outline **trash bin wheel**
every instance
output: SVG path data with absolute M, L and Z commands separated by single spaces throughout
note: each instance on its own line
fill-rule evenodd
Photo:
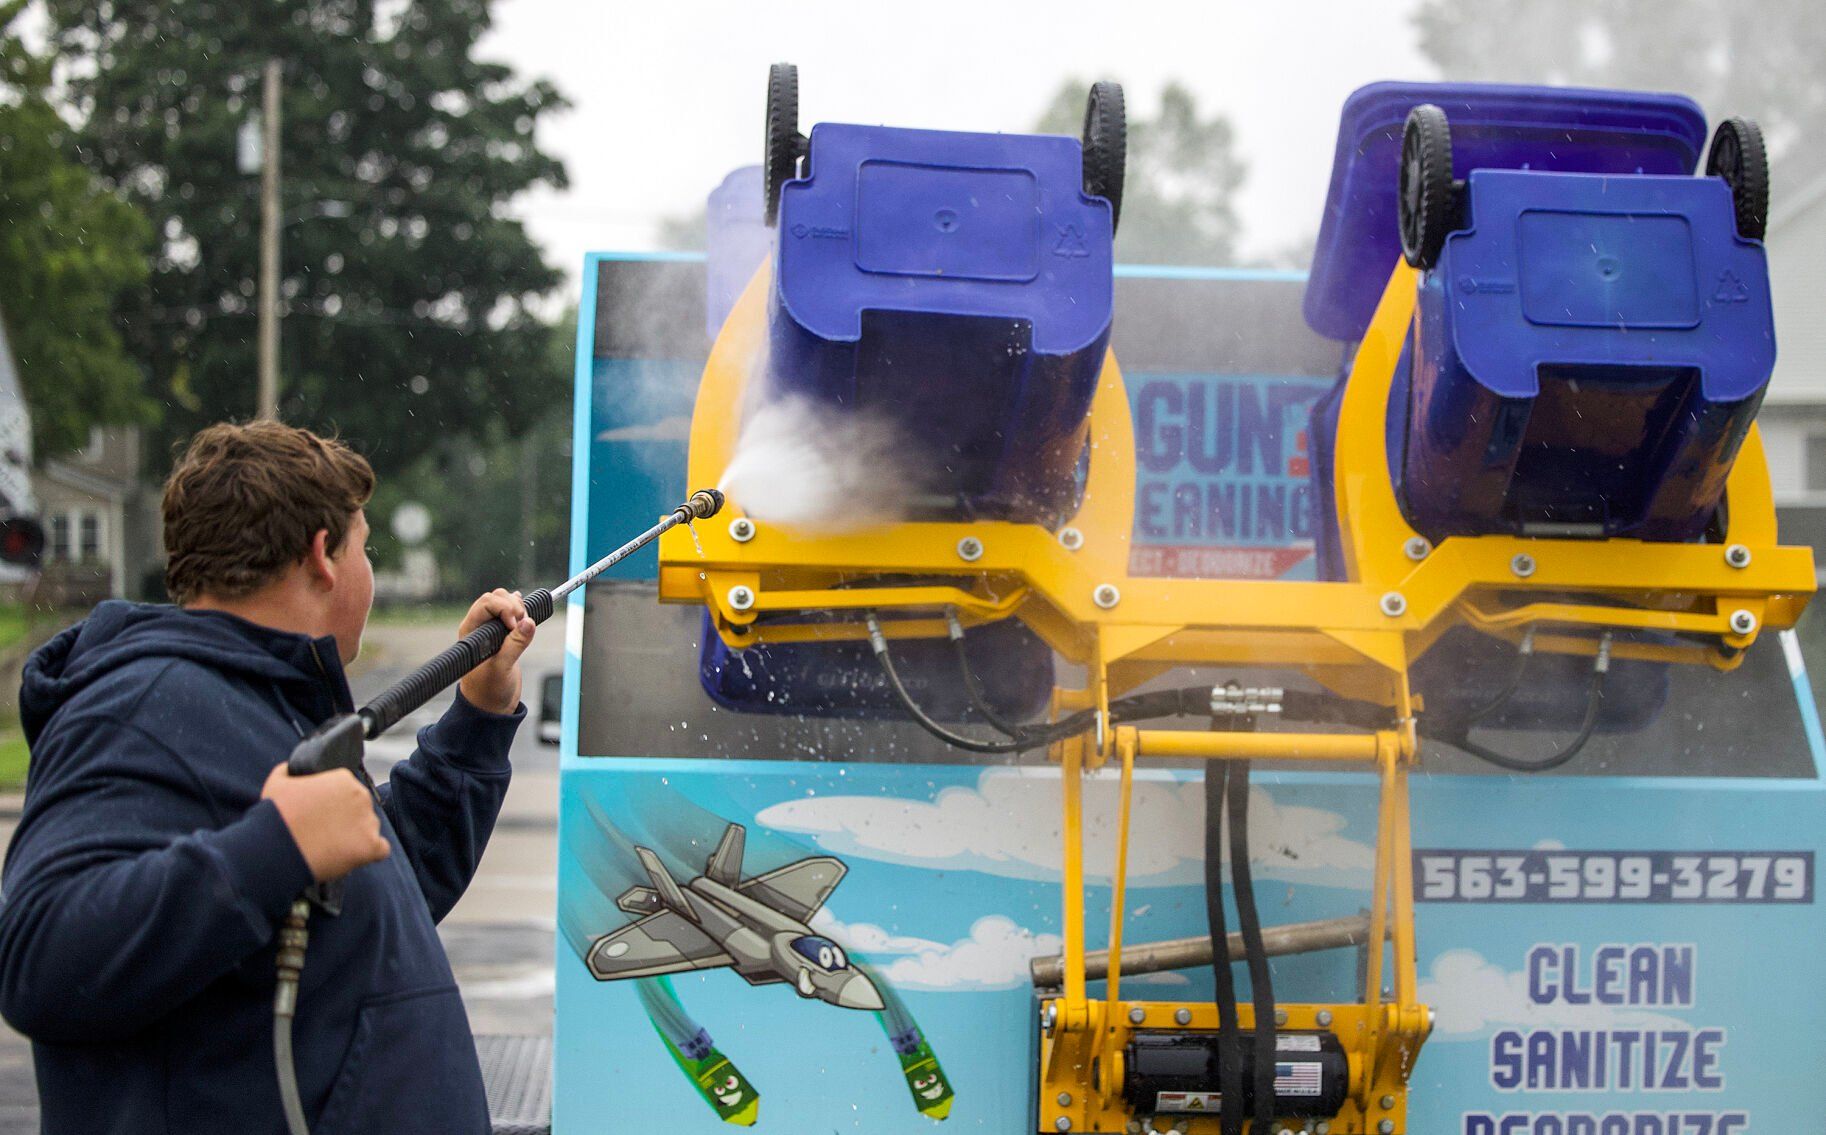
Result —
M 1121 84 L 1111 81 L 1098 81 L 1092 85 L 1088 96 L 1082 136 L 1082 188 L 1086 195 L 1107 199 L 1111 208 L 1112 236 L 1119 221 L 1126 162 L 1126 120 L 1123 90 Z
M 764 183 L 764 220 L 769 227 L 776 223 L 782 185 L 797 175 L 799 161 L 808 151 L 807 139 L 798 132 L 798 79 L 796 65 L 778 62 L 769 68 L 765 125 L 763 173 Z
M 1733 200 L 1737 231 L 1743 238 L 1761 240 L 1766 232 L 1769 195 L 1769 169 L 1765 146 L 1760 130 L 1754 122 L 1743 118 L 1733 117 L 1721 122 L 1714 134 L 1706 162 L 1706 175 L 1721 177 L 1730 188 Z
M 1421 104 L 1410 111 L 1404 127 L 1399 174 L 1399 222 L 1402 251 L 1408 264 L 1426 270 L 1436 265 L 1453 219 L 1452 145 L 1446 114 L 1437 105 Z

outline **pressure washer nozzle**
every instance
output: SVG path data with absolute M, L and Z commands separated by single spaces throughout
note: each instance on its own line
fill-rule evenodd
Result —
M 718 513 L 725 504 L 725 495 L 719 489 L 707 489 L 694 492 L 687 501 L 696 518 L 707 519 Z

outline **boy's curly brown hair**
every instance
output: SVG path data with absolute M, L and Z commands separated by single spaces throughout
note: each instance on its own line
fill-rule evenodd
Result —
M 163 534 L 168 556 L 165 585 L 175 603 L 184 604 L 203 598 L 236 599 L 256 591 L 305 556 L 317 531 L 325 530 L 332 555 L 340 552 L 356 514 L 374 493 L 375 476 L 367 460 L 340 441 L 267 419 L 240 424 L 222 423 L 205 428 L 193 437 L 165 484 L 162 501 Z

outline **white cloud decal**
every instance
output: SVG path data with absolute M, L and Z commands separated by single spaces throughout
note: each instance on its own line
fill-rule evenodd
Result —
M 1677 1017 L 1632 1008 L 1600 1005 L 1536 1004 L 1529 998 L 1525 971 L 1507 971 L 1470 949 L 1447 950 L 1434 961 L 1429 976 L 1420 983 L 1417 999 L 1436 1010 L 1434 1041 L 1466 1041 L 1482 1039 L 1504 1026 L 1522 1029 L 1612 1029 L 1619 1028 L 1680 1029 L 1688 1026 Z
M 811 926 L 865 956 L 869 963 L 895 987 L 902 990 L 959 991 L 1003 989 L 1030 985 L 1029 961 L 1035 956 L 1058 954 L 1063 946 L 1059 936 L 1045 933 L 1036 934 L 1003 915 L 989 915 L 976 920 L 968 937 L 948 944 L 930 940 L 893 935 L 879 926 L 863 923 L 845 924 L 822 910 L 812 919 Z
M 972 870 L 1010 878 L 1058 880 L 1061 853 L 1060 780 L 1056 770 L 991 769 L 983 771 L 975 788 L 949 787 L 930 800 L 880 796 L 820 796 L 786 801 L 761 810 L 757 821 L 776 830 L 807 834 L 832 854 L 940 869 Z M 1343 886 L 1367 886 L 1373 867 L 1373 846 L 1344 836 L 1345 818 L 1325 809 L 1278 804 L 1264 787 L 1255 786 L 1250 799 L 1251 860 L 1259 878 Z M 1202 883 L 1204 826 L 1203 784 L 1138 775 L 1133 788 L 1128 873 L 1130 886 L 1188 885 Z M 1118 781 L 1112 769 L 1086 777 L 1084 793 L 1085 870 L 1088 882 L 1109 882 L 1114 862 Z

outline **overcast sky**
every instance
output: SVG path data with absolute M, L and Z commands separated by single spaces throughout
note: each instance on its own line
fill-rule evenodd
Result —
M 766 3 L 693 0 L 497 0 L 496 26 L 479 53 L 553 80 L 576 105 L 542 127 L 542 144 L 569 166 L 569 191 L 528 194 L 520 209 L 551 260 L 575 277 L 585 251 L 654 249 L 659 219 L 691 212 L 729 169 L 760 161 L 766 68 L 778 60 L 800 68 L 801 130 L 820 120 L 983 131 L 1029 129 L 1063 78 L 1114 78 L 1124 83 L 1132 117 L 1152 117 L 1161 87 L 1175 79 L 1193 90 L 1204 113 L 1220 109 L 1232 120 L 1249 173 L 1239 195 L 1243 256 L 1265 256 L 1316 233 L 1341 106 L 1350 90 L 1377 79 L 1431 78 L 1409 19 L 1415 0 L 1316 0 L 1302 3 L 1037 0 L 774 0 Z

